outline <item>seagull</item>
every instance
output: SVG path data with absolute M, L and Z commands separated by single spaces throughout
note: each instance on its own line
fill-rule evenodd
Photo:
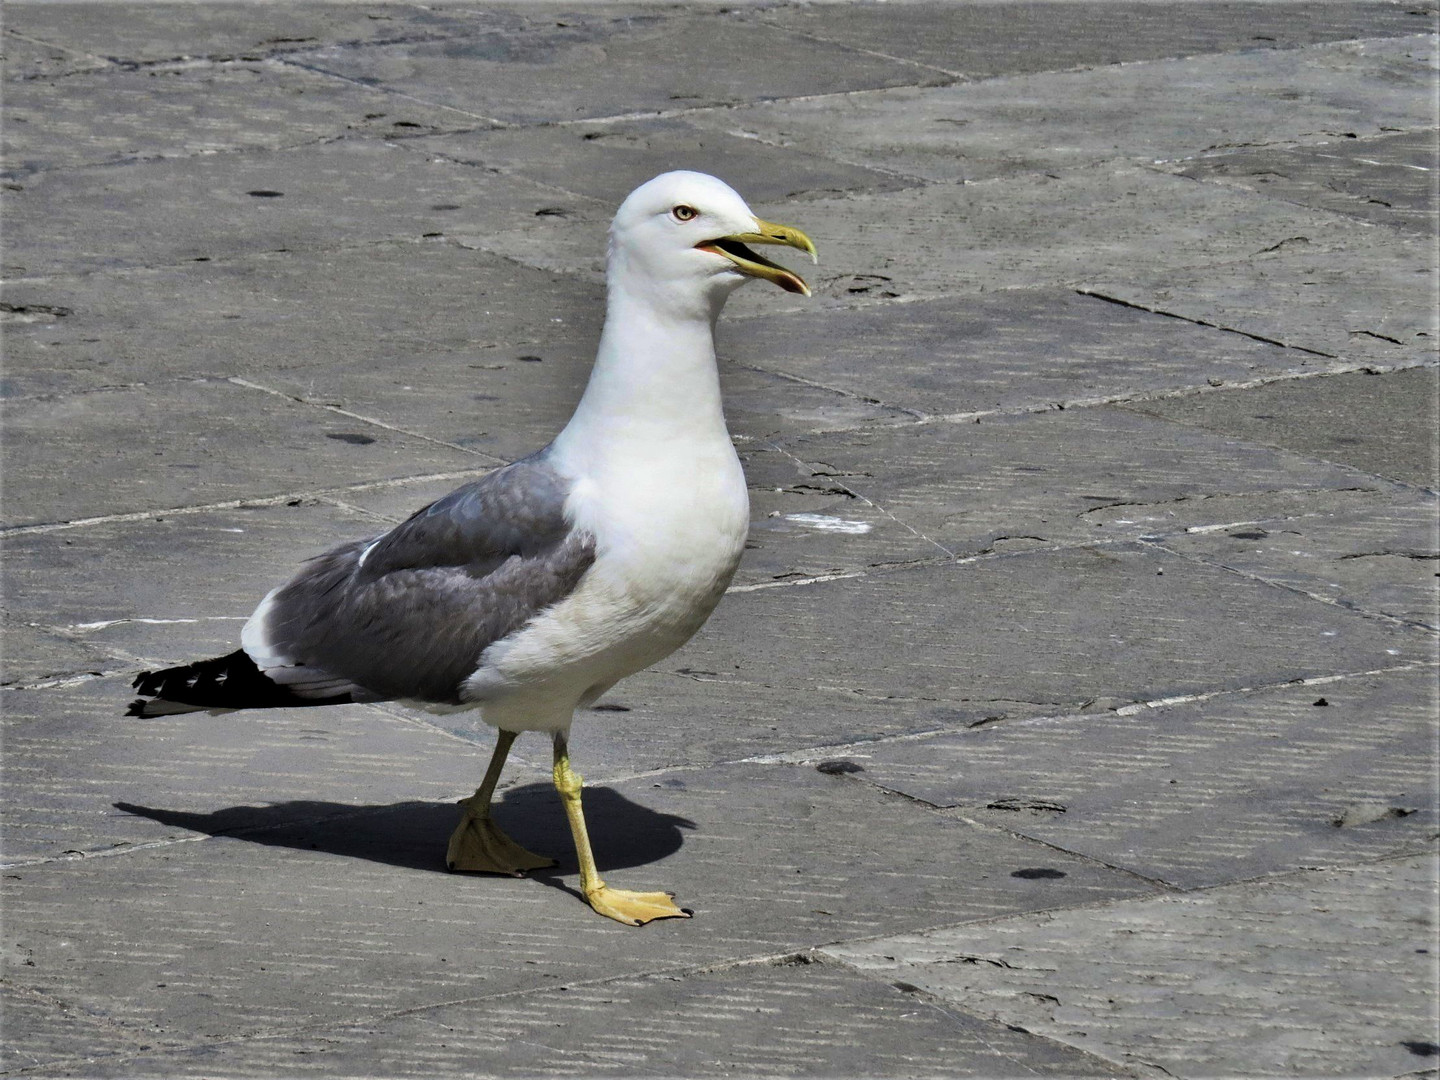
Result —
M 582 779 L 569 762 L 568 738 L 576 710 L 587 707 L 623 678 L 658 662 L 691 638 L 719 603 L 741 559 L 749 522 L 747 484 L 723 415 L 712 332 L 728 295 L 753 278 L 809 297 L 805 281 L 747 245 L 785 245 L 817 257 L 814 243 L 799 229 L 760 220 L 730 186 L 707 174 L 676 170 L 647 181 L 622 201 L 609 230 L 606 316 L 588 385 L 570 420 L 549 445 L 423 507 L 387 533 L 340 545 L 307 561 L 296 575 L 265 597 L 243 627 L 239 651 L 137 676 L 130 717 L 399 700 L 438 710 L 477 709 L 498 736 L 482 785 L 466 800 L 446 854 L 449 870 L 521 875 L 556 863 L 520 847 L 491 818 L 491 801 L 511 746 L 521 731 L 547 732 L 553 741 L 553 777 L 573 836 L 584 898 L 595 912 L 629 925 L 689 915 L 668 892 L 634 892 L 610 887 L 599 877 L 582 808 Z

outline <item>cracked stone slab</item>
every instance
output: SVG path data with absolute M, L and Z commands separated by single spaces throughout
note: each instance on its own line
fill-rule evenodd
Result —
M 301 488 L 325 486 L 339 476 L 350 482 L 372 481 L 409 474 L 475 467 L 473 454 L 222 380 L 192 380 L 89 394 L 8 402 L 4 408 L 7 512 L 13 526 L 69 521 L 98 516 L 277 495 Z M 96 462 L 97 448 L 102 448 L 102 465 Z
M 824 268 L 843 267 L 849 273 L 839 280 L 817 275 L 824 295 L 850 288 L 851 275 L 883 274 L 891 278 L 890 291 L 917 296 L 1087 281 L 1106 271 L 1125 280 L 1147 274 L 1230 272 L 1241 277 L 1252 271 L 1251 256 L 1309 229 L 1316 249 L 1356 245 L 1369 230 L 1325 214 L 1166 177 L 1145 169 L 1118 169 L 1079 171 L 1058 178 L 1028 177 L 994 184 L 942 185 L 881 195 L 862 195 L 843 201 L 818 201 L 806 207 L 806 218 L 817 223 L 809 230 L 825 255 Z M 1192 268 L 1217 263 L 1228 265 L 1199 271 Z
M 1434 1048 L 1436 859 L 1420 857 L 1071 912 L 1054 913 L 830 948 L 825 953 L 885 977 L 903 979 L 972 1014 L 1012 1025 L 1158 1076 L 1395 1075 L 1425 1068 Z
M 307 558 L 341 541 L 379 533 L 387 526 L 356 512 L 297 496 L 279 503 L 102 522 L 82 527 L 7 535 L 4 586 L 9 613 L 39 626 L 50 627 L 98 651 L 135 663 L 176 663 L 237 648 L 240 627 L 263 596 Z
M 314 398 L 317 387 L 302 374 L 311 368 L 387 369 L 391 375 L 387 401 L 403 403 L 412 381 L 426 379 L 426 364 L 454 363 L 453 378 L 476 384 L 471 393 L 486 394 L 496 350 L 512 346 L 521 356 L 558 343 L 574 346 L 597 341 L 604 309 L 604 286 L 536 270 L 437 238 L 419 242 L 380 243 L 362 250 L 311 250 L 256 254 L 108 274 L 81 274 L 7 284 L 5 397 L 9 398 L 70 392 L 152 381 L 159 370 L 170 376 L 242 376 L 261 383 L 273 372 L 290 371 L 295 394 Z M 438 229 L 482 215 L 483 192 L 471 192 L 456 201 L 432 206 Z M 483 398 L 468 407 L 483 418 Z M 591 239 L 603 249 L 603 226 Z M 456 388 L 450 387 L 448 408 L 455 409 Z
M 791 462 L 790 482 L 854 492 L 850 505 L 876 507 L 947 553 L 966 556 L 1103 540 L 1138 539 L 1234 522 L 1359 509 L 1415 496 L 1399 485 L 1286 451 L 1222 436 L 1108 407 L 982 418 L 977 422 L 921 424 L 799 436 L 782 441 L 770 455 Z
M 533 22 L 524 28 L 447 36 L 445 41 L 323 48 L 294 55 L 297 63 L 401 94 L 511 124 L 547 123 L 679 108 L 705 108 L 769 98 L 834 93 L 921 82 L 943 81 L 946 77 L 892 59 L 768 27 L 756 27 L 720 11 L 682 14 L 656 9 L 611 17 L 601 9 Z M 725 41 L 725 63 L 713 63 L 716 40 Z
M 3 617 L 3 645 L 4 671 L 0 685 L 7 688 L 19 684 L 56 681 L 106 670 L 113 663 L 111 659 L 81 643 L 30 625 L 7 614 Z
M 1183 175 L 1252 189 L 1271 196 L 1331 210 L 1433 237 L 1440 214 L 1440 200 L 1434 176 L 1438 134 L 1433 128 L 1367 138 L 1355 137 L 1318 146 L 1249 148 L 1211 155 L 1171 166 Z
M 26 1032 L 26 1046 L 13 1045 L 7 1039 L 6 1052 L 6 1069 L 18 1071 L 41 1067 L 58 1056 L 56 1048 L 76 1044 L 84 1046 L 97 1057 L 128 1057 L 152 1050 L 153 1046 L 142 1033 L 126 1031 L 73 1007 L 68 1003 L 29 991 L 15 990 L 8 982 L 0 984 L 0 1004 L 3 1008 L 8 1030 Z M 24 955 L 6 956 L 7 966 L 27 963 Z
M 854 748 L 845 755 L 865 770 L 858 776 L 886 788 L 1039 841 L 1184 888 L 1205 887 L 1277 872 L 1373 860 L 1427 847 L 1440 824 L 1433 781 L 1438 765 L 1432 729 L 1437 707 L 1436 668 L 1424 667 L 1128 712 L 1018 721 L 936 738 Z
M 1258 254 L 1302 233 L 1313 238 L 1314 258 L 1334 249 L 1337 276 L 1377 262 L 1361 248 L 1379 243 L 1366 223 L 1144 168 L 1085 168 L 1056 177 L 1032 175 L 978 184 L 933 184 L 923 188 L 807 201 L 804 205 L 751 203 L 758 215 L 798 225 L 813 238 L 822 260 L 817 267 L 798 265 L 815 292 L 815 301 L 791 298 L 789 311 L 856 302 L 855 287 L 868 287 L 867 297 L 909 299 L 1101 281 L 1165 281 L 1185 275 L 1245 276 L 1254 272 Z M 530 266 L 600 278 L 603 253 L 590 241 L 596 222 L 548 217 L 522 227 L 474 237 L 467 241 Z M 774 313 L 773 303 L 751 291 L 736 295 L 727 309 L 731 316 Z M 1408 292 L 1384 298 L 1408 311 L 1419 307 L 1409 269 Z
M 1155 61 L 1201 53 L 1259 52 L 1269 64 L 1286 61 L 1273 53 L 1328 41 L 1409 34 L 1428 30 L 1434 9 L 1424 4 L 1308 3 L 1279 6 L 1253 0 L 1239 4 L 1206 2 L 1187 4 L 1183 21 L 1144 0 L 1077 4 L 1033 2 L 957 6 L 933 1 L 885 7 L 855 6 L 837 18 L 833 8 L 814 6 L 761 9 L 754 18 L 828 40 L 911 60 L 975 79 Z
M 1435 491 L 1440 489 L 1440 432 L 1436 432 L 1440 394 L 1440 368 L 1432 366 L 1374 374 L 1363 372 L 1276 383 L 1219 394 L 1206 394 L 1129 403 L 1122 408 L 1253 442 L 1278 446 Z
M 365 135 L 383 137 L 476 126 L 474 118 L 280 64 L 254 63 L 158 71 L 108 71 L 70 76 L 58 82 L 31 80 L 7 85 L 4 148 L 7 175 L 22 183 L 28 174 L 43 170 L 120 164 L 145 159 L 255 150 L 272 150 L 346 136 Z
M 1371 619 L 1256 581 L 1143 546 L 1122 545 L 1030 552 L 963 563 L 891 570 L 786 589 L 771 589 L 727 596 L 698 638 L 660 667 L 710 671 L 721 688 L 730 680 L 796 688 L 844 689 L 863 696 L 973 705 L 999 699 L 1035 703 L 1054 712 L 1069 712 L 1092 700 L 1114 704 L 1278 684 L 1289 680 L 1426 662 L 1434 655 L 1431 635 Z
M 67 77 L 81 72 L 103 70 L 111 65 L 102 57 L 90 53 L 20 36 L 14 32 L 13 25 L 7 25 L 7 32 L 0 36 L 0 65 L 6 85 L 7 97 L 14 92 L 18 84 L 26 80 Z M 11 24 L 14 18 L 7 16 L 7 24 Z
M 262 10 L 247 2 L 218 2 L 181 8 L 165 2 L 127 5 L 124 20 L 111 17 L 104 2 L 76 2 L 61 10 L 44 3 L 22 2 L 9 5 L 6 21 L 10 30 L 68 49 L 113 58 L 116 63 L 138 66 L 178 60 L 208 59 L 217 63 L 281 55 L 328 42 L 363 42 L 400 37 L 440 36 L 481 26 L 513 25 L 518 19 L 488 12 L 483 23 L 475 21 L 479 13 L 463 9 L 446 11 L 405 4 L 367 4 L 364 8 L 300 1 Z
M 364 362 L 347 359 L 324 368 L 315 366 L 270 375 L 267 385 L 310 400 L 328 402 L 394 426 L 504 460 L 513 460 L 545 446 L 564 426 L 582 395 L 593 362 L 598 335 L 575 333 L 563 338 L 551 327 L 548 341 L 447 354 L 415 356 L 400 370 L 388 355 Z M 799 431 L 866 426 L 905 418 L 904 412 L 820 386 L 808 385 L 746 364 L 784 351 L 788 344 L 783 335 L 740 331 L 721 357 L 721 379 L 731 433 L 739 440 L 771 439 Z M 567 328 L 593 320 L 604 310 L 597 304 L 567 315 Z
M 366 1025 L 329 1028 L 212 1047 L 195 1047 L 158 1057 L 132 1052 L 86 1063 L 91 1076 L 153 1075 L 266 1076 L 292 1074 L 298 1066 L 349 1076 L 426 1077 L 467 1074 L 482 1060 L 486 1077 L 727 1076 L 735 1074 L 805 1076 L 993 1076 L 1015 1074 L 1068 1077 L 1115 1075 L 1112 1065 L 1072 1048 L 970 1017 L 835 964 L 802 955 L 708 972 L 633 976 L 484 1003 L 443 1006 Z M 60 1075 L 65 1070 L 53 1066 L 34 1075 Z M 615 1026 L 616 1010 L 623 1010 L 627 1023 Z
M 1208 267 L 1119 274 L 1109 271 L 1089 276 L 1084 291 L 1176 317 L 1208 323 L 1352 361 L 1393 368 L 1435 362 L 1440 334 L 1440 313 L 1436 309 L 1437 269 L 1429 242 L 1400 233 L 1368 226 L 1369 238 L 1355 238 L 1340 251 L 1329 248 L 1337 233 L 1349 230 L 1332 215 L 1330 223 L 1311 221 L 1280 237 L 1245 261 Z
M 733 339 L 783 340 L 783 349 L 756 357 L 757 365 L 929 416 L 1071 404 L 1325 370 L 1325 358 L 1157 315 L 1060 288 L 1017 289 L 897 304 L 877 303 L 849 309 L 821 309 L 721 322 L 716 333 L 723 348 Z M 890 287 L 879 278 L 857 280 L 848 291 L 862 301 L 881 294 Z
M 1431 127 L 1434 122 L 1433 38 L 1420 35 L 1401 39 L 1355 42 L 1287 51 L 1266 50 L 993 79 L 938 88 L 901 88 L 868 95 L 773 102 L 695 116 L 692 123 L 790 148 L 935 181 L 978 181 L 1029 173 L 1055 173 L 1100 162 L 1127 160 L 1142 163 L 1187 158 L 1218 147 L 1263 143 L 1328 141 L 1344 133 L 1370 137 L 1386 130 Z M 990 9 L 1013 15 L 1013 5 Z
M 896 190 L 911 183 L 887 173 L 837 162 L 828 154 L 790 150 L 695 125 L 685 117 L 646 118 L 631 121 L 558 125 L 418 138 L 406 143 L 407 148 L 424 153 L 437 153 L 485 168 L 496 169 L 597 200 L 605 207 L 616 207 L 635 187 L 662 172 L 686 168 L 716 175 L 744 193 L 748 202 L 778 202 L 839 192 Z
M 1168 549 L 1292 588 L 1346 608 L 1384 615 L 1432 629 L 1440 629 L 1440 581 L 1440 508 L 1433 497 L 1417 497 L 1411 501 L 1375 502 L 1362 514 L 1337 514 L 1173 535 L 1162 541 Z
M 398 1011 L 617 976 L 665 972 L 802 949 L 828 941 L 1152 893 L 1135 878 L 958 821 L 859 784 L 805 767 L 735 765 L 587 789 L 592 840 L 608 881 L 623 888 L 671 888 L 696 917 L 635 930 L 595 916 L 569 891 L 576 879 L 567 825 L 549 782 L 509 789 L 496 812 L 518 842 L 561 857 L 560 870 L 531 880 L 443 873 L 438 864 L 456 812 L 451 804 L 375 805 L 370 812 L 130 853 L 26 868 L 7 873 L 5 939 L 10 953 L 32 961 L 10 967 L 16 989 L 51 995 L 125 1030 L 145 1032 L 158 1048 L 270 1032 L 293 1025 L 365 1024 Z M 211 815 L 180 815 L 161 807 L 144 808 L 154 818 L 200 828 L 226 820 L 223 798 Z M 7 1043 L 34 1053 L 38 1037 L 7 1025 Z M 1065 876 L 1014 875 L 1039 858 Z M 81 1057 L 87 1048 L 76 1040 L 63 1051 Z M 346 805 L 367 798 L 361 786 Z
M 8 228 L 6 276 L 25 277 L 170 264 L 310 248 L 325 249 L 442 234 L 461 235 L 507 227 L 557 203 L 557 193 L 516 177 L 500 177 L 480 169 L 417 155 L 373 139 L 355 139 L 264 153 L 207 156 L 141 162 L 114 168 L 53 171 L 27 177 L 21 186 L 0 190 Z M 459 223 L 452 209 L 457 205 L 468 209 Z
M 14 869 L 37 861 L 122 853 L 127 849 L 204 835 L 184 824 L 184 814 L 207 815 L 219 806 L 227 809 L 209 828 L 230 833 L 317 818 L 341 818 L 352 803 L 430 801 L 440 804 L 470 794 L 482 776 L 490 748 L 464 745 L 436 729 L 363 705 L 307 710 L 256 710 L 222 717 L 197 712 L 148 721 L 122 716 L 132 694 L 129 675 L 51 689 L 4 691 L 4 736 L 6 747 L 4 860 Z M 125 811 L 127 805 L 164 806 L 174 813 L 164 822 Z M 507 779 L 544 779 L 548 771 L 529 768 L 520 757 Z

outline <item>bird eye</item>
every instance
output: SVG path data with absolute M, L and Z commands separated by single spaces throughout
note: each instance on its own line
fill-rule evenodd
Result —
M 683 222 L 691 220 L 698 216 L 698 211 L 690 206 L 682 204 L 674 207 L 671 212 L 676 219 Z

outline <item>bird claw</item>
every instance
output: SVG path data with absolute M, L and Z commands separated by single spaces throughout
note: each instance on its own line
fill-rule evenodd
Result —
M 450 838 L 446 859 L 447 869 L 451 871 L 481 872 L 523 877 L 527 871 L 556 866 L 555 860 L 534 854 L 512 840 L 488 815 L 477 815 L 467 807 L 461 822 Z
M 586 892 L 586 900 L 596 912 L 627 925 L 638 926 L 654 920 L 666 918 L 690 918 L 692 913 L 676 906 L 673 901 L 673 894 L 666 892 L 636 892 L 618 889 L 603 884 Z

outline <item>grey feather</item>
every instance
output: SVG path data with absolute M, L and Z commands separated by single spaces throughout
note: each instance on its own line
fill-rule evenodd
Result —
M 483 649 L 521 628 L 535 616 L 573 591 L 595 558 L 594 536 L 574 529 L 563 518 L 568 483 L 547 462 L 543 452 L 500 469 L 432 503 L 382 537 L 341 546 L 314 559 L 274 597 L 265 627 L 269 645 L 289 660 L 356 683 L 376 698 L 408 698 L 459 705 L 459 687 L 476 669 Z

